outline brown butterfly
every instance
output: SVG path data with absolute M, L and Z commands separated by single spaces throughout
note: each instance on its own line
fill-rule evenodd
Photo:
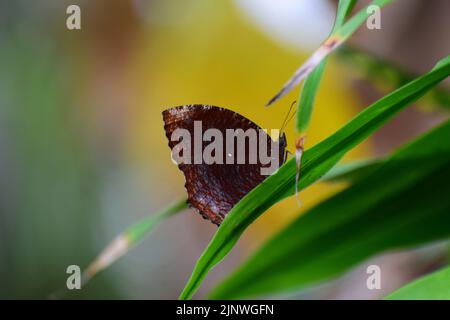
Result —
M 228 153 L 224 146 L 223 154 L 231 158 L 233 164 L 222 163 L 200 164 L 177 162 L 179 168 L 185 176 L 185 186 L 188 196 L 188 204 L 195 209 L 206 219 L 219 226 L 227 214 L 233 207 L 238 202 L 249 192 L 264 180 L 267 176 L 261 174 L 261 169 L 268 166 L 257 159 L 256 163 L 246 162 L 242 164 L 238 163 L 237 152 Z M 241 129 L 245 131 L 252 129 L 262 133 L 257 136 L 259 146 L 260 141 L 267 141 L 267 150 L 271 150 L 275 144 L 278 152 L 277 165 L 281 166 L 286 160 L 286 138 L 283 133 L 276 142 L 271 139 L 258 125 L 241 115 L 225 108 L 207 105 L 187 105 L 168 109 L 163 112 L 164 127 L 173 156 L 174 149 L 179 142 L 172 139 L 173 133 L 178 129 L 183 129 L 190 133 L 191 141 L 187 141 L 194 146 L 195 126 L 201 121 L 202 133 L 209 129 L 217 129 L 225 137 L 227 129 Z M 250 141 L 246 140 L 245 145 L 245 157 L 247 161 L 250 157 L 249 148 Z M 202 141 L 201 150 L 204 151 L 209 142 Z M 196 154 L 191 154 L 193 160 Z

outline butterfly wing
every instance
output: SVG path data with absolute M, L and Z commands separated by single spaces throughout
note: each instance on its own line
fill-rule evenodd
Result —
M 188 196 L 188 203 L 194 208 L 205 218 L 218 225 L 222 222 L 226 215 L 232 208 L 237 203 L 249 192 L 264 180 L 267 176 L 261 175 L 261 168 L 269 165 L 262 165 L 258 158 L 257 163 L 249 165 L 248 161 L 243 164 L 237 164 L 237 159 L 234 159 L 233 164 L 205 164 L 189 164 L 181 163 L 177 165 L 185 177 L 185 186 Z M 194 121 L 201 121 L 203 134 L 207 129 L 217 129 L 222 133 L 224 146 L 223 155 L 227 157 L 225 146 L 226 129 L 241 129 L 245 131 L 249 129 L 260 130 L 259 126 L 241 115 L 230 110 L 214 106 L 200 105 L 189 105 L 172 108 L 163 111 L 164 126 L 171 150 L 180 142 L 171 140 L 172 134 L 176 129 L 186 129 L 190 132 L 192 151 L 194 147 Z M 278 142 L 279 150 L 279 164 L 284 163 L 286 140 L 284 134 Z M 271 139 L 264 133 L 267 144 L 267 150 L 270 150 Z M 247 140 L 245 150 L 247 160 L 249 159 L 249 145 Z M 202 150 L 211 142 L 202 142 Z M 231 157 L 236 157 L 236 153 Z M 191 159 L 194 159 L 193 153 Z

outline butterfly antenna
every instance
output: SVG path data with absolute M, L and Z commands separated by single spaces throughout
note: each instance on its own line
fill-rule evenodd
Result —
M 292 120 L 296 113 L 295 112 L 293 113 L 292 114 L 289 119 L 288 119 L 286 124 L 287 124 Z
M 306 137 L 304 134 L 297 139 L 295 144 L 296 150 L 295 154 L 296 162 L 296 166 L 295 187 L 295 193 L 297 201 L 299 207 L 301 207 L 301 202 L 299 196 L 299 192 L 298 187 L 300 176 L 301 161 L 304 151 L 304 145 Z
M 287 124 L 288 124 L 295 114 L 295 112 L 291 115 L 290 116 L 293 107 L 296 103 L 298 101 L 293 101 L 293 102 L 290 107 L 281 127 L 280 134 L 281 137 L 282 135 Z

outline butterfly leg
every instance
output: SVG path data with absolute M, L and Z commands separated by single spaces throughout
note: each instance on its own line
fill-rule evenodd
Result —
M 301 206 L 301 202 L 299 198 L 298 187 L 300 176 L 301 161 L 304 151 L 304 145 L 306 137 L 304 134 L 297 139 L 295 144 L 296 150 L 295 154 L 296 162 L 296 167 L 295 188 L 295 192 L 297 200 L 299 207 Z

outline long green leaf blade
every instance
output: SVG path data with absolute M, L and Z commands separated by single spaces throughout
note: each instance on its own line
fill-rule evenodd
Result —
M 329 137 L 313 147 L 305 151 L 301 167 L 302 177 L 299 183 L 299 190 L 304 189 L 319 179 L 328 171 L 350 150 L 369 136 L 397 113 L 409 105 L 450 74 L 450 56 L 439 62 L 433 70 L 381 99 L 363 111 L 343 127 Z M 295 167 L 295 159 L 291 159 L 276 172 L 248 194 L 229 212 L 226 218 L 199 259 L 189 280 L 181 294 L 179 299 L 189 299 L 196 291 L 207 274 L 232 248 L 246 228 L 256 219 L 274 204 L 294 193 L 296 168 Z
M 315 100 L 322 76 L 323 72 L 325 68 L 327 59 L 325 58 L 311 73 L 305 80 L 303 87 L 301 91 L 299 101 L 297 107 L 297 117 L 296 128 L 298 132 L 305 132 L 309 125 Z M 341 27 L 345 19 L 349 14 L 356 3 L 356 0 L 340 0 L 338 6 L 335 22 L 332 30 L 332 34 L 336 30 Z
M 295 289 L 333 278 L 372 255 L 384 250 L 420 244 L 439 239 L 450 237 L 450 198 L 446 197 L 450 192 L 450 120 L 443 125 L 396 153 L 369 176 L 313 208 L 300 217 L 266 244 L 213 292 L 212 297 L 220 299 L 239 298 Z
M 450 266 L 430 274 L 412 282 L 390 294 L 385 298 L 388 300 L 450 300 Z
M 359 160 L 344 164 L 340 165 L 334 167 L 323 176 L 321 180 L 327 182 L 348 182 L 352 183 L 357 181 L 361 179 L 366 176 L 378 167 L 383 163 L 383 159 L 367 159 L 363 160 Z
M 159 212 L 143 219 L 132 225 L 125 231 L 119 235 L 109 244 L 105 248 L 91 264 L 86 269 L 83 274 L 83 285 L 84 285 L 97 274 L 108 267 L 125 254 L 132 248 L 141 242 L 145 236 L 149 234 L 160 222 L 178 213 L 187 208 L 187 202 L 185 198 L 171 205 Z

